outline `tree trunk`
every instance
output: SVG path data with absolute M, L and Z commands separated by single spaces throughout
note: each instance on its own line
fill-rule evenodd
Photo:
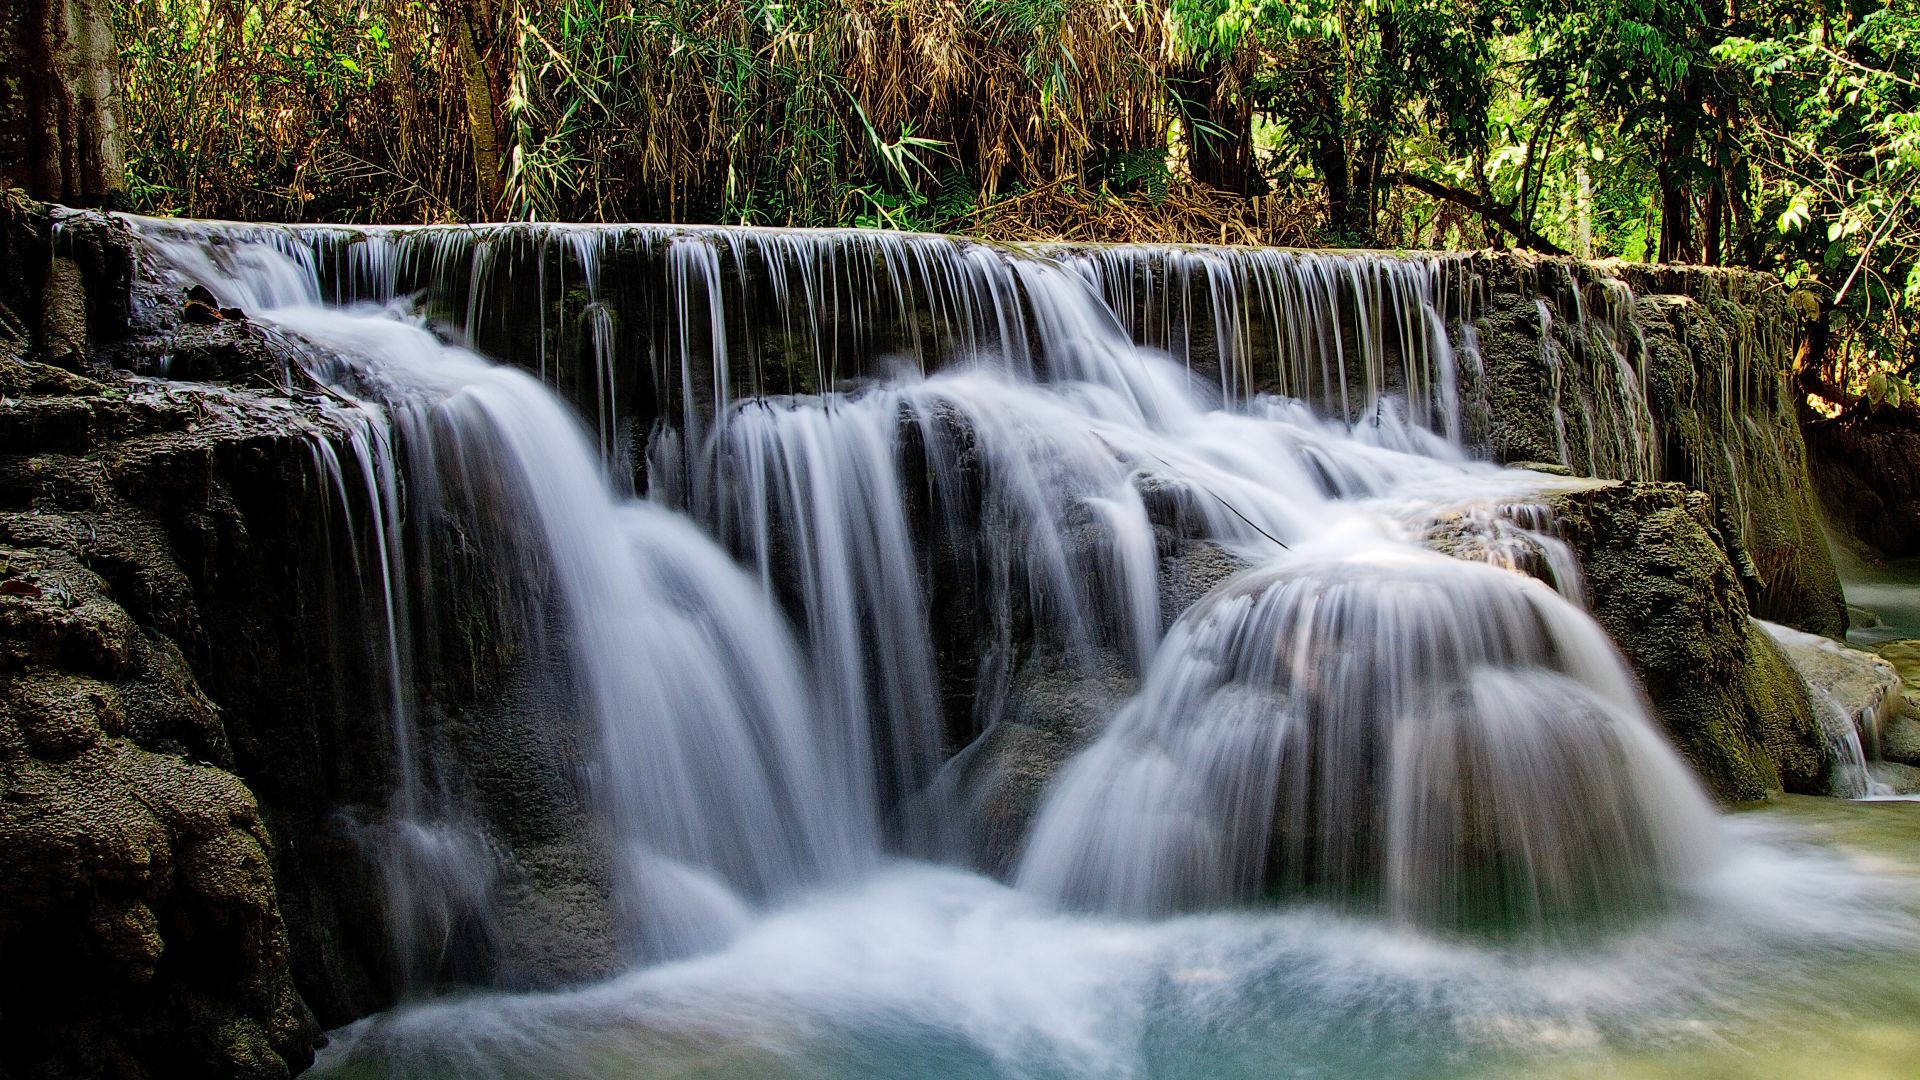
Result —
M 491 84 L 482 59 L 479 33 L 485 23 L 472 0 L 454 0 L 454 37 L 461 67 L 465 108 L 476 177 L 478 202 L 482 219 L 499 216 L 502 189 L 499 146 L 496 132 Z
M 1583 259 L 1593 257 L 1593 234 L 1592 229 L 1593 193 L 1591 176 L 1583 161 L 1576 164 L 1575 217 L 1575 254 Z
M 1803 406 L 1806 393 L 1817 393 L 1838 380 L 1830 379 L 1827 370 L 1831 332 L 1830 323 L 1831 305 L 1822 300 L 1817 316 L 1803 322 L 1793 364 L 1793 370 Z M 1839 399 L 1844 398 L 1844 390 Z
M 85 206 L 117 205 L 125 191 L 124 161 L 119 141 L 116 50 L 107 0 L 0 0 L 0 183 L 19 186 L 39 200 Z
M 404 0 L 388 0 L 385 14 L 393 47 L 386 87 L 395 120 L 395 136 L 390 145 L 389 155 L 394 171 L 408 181 L 417 181 L 415 166 L 421 158 L 417 125 L 424 112 L 421 104 L 413 70 L 415 21 L 408 19 Z
M 1547 254 L 1564 255 L 1569 253 L 1519 219 L 1512 208 L 1466 190 L 1410 172 L 1401 172 L 1399 182 L 1431 197 L 1453 203 L 1473 212 L 1485 221 L 1509 232 L 1520 246 Z
M 1357 189 L 1361 202 L 1355 215 L 1362 227 L 1361 235 L 1371 244 L 1375 236 L 1383 201 L 1393 185 L 1387 170 L 1390 147 L 1389 133 L 1394 129 L 1397 107 L 1392 80 L 1381 78 L 1370 103 L 1354 160 L 1353 186 Z M 1401 66 L 1401 51 L 1397 22 L 1389 9 L 1383 5 L 1377 12 L 1381 67 L 1391 70 Z
M 1174 83 L 1175 92 L 1180 95 L 1186 133 L 1189 169 L 1197 182 L 1244 196 L 1255 194 L 1259 179 L 1252 163 L 1251 109 L 1231 70 L 1211 58 L 1182 74 Z
M 1316 73 L 1309 88 L 1315 108 L 1324 122 L 1319 125 L 1314 157 L 1326 190 L 1328 204 L 1327 219 L 1329 232 L 1338 243 L 1358 243 L 1365 231 L 1353 200 L 1351 165 L 1345 142 L 1340 107 L 1331 84 L 1323 74 Z
M 1677 174 L 1677 168 L 1663 162 L 1656 169 L 1660 198 L 1660 233 L 1658 249 L 1658 260 L 1663 263 L 1691 263 L 1697 261 L 1697 252 L 1694 245 L 1691 190 Z

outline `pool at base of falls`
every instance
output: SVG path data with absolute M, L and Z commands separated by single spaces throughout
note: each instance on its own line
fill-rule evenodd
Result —
M 636 1079 L 658 1077 L 952 1078 L 1581 1077 L 1903 1078 L 1920 1053 L 1920 942 L 1913 917 L 1920 871 L 1920 806 L 1788 797 L 1729 819 L 1744 852 L 1664 920 L 1571 947 L 1493 946 L 1306 907 L 1136 920 L 1067 915 L 991 881 L 952 869 L 904 863 L 766 915 L 721 953 L 644 969 L 595 986 L 552 994 L 488 994 L 417 1003 L 336 1031 L 314 1074 L 321 1077 Z

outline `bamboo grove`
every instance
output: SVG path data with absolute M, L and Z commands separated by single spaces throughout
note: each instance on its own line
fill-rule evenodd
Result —
M 1147 240 L 1417 247 L 1514 246 L 1591 256 L 1752 266 L 1781 272 L 1811 324 L 1809 373 L 1836 395 L 1900 395 L 1917 362 L 1911 313 L 1920 305 L 1920 83 L 1920 0 L 848 0 L 114 0 L 132 205 L 150 212 L 261 219 L 407 222 L 516 218 L 900 227 L 1016 239 Z

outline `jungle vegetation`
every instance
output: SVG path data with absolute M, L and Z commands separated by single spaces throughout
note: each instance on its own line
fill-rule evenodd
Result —
M 1420 248 L 1511 246 L 1588 256 L 1753 267 L 1779 272 L 1806 324 L 1802 376 L 1834 402 L 1908 397 L 1920 362 L 1920 62 L 1920 0 L 848 0 L 112 0 L 125 120 L 128 200 L 143 212 L 255 219 L 404 222 L 497 219 L 618 220 L 893 227 L 1011 238 L 1134 239 Z

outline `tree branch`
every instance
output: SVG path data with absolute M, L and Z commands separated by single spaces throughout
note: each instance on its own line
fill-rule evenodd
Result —
M 1564 256 L 1570 254 L 1518 219 L 1512 209 L 1463 189 L 1434 180 L 1412 172 L 1402 172 L 1398 178 L 1399 182 L 1431 197 L 1460 205 L 1510 233 L 1519 245 L 1542 253 Z

